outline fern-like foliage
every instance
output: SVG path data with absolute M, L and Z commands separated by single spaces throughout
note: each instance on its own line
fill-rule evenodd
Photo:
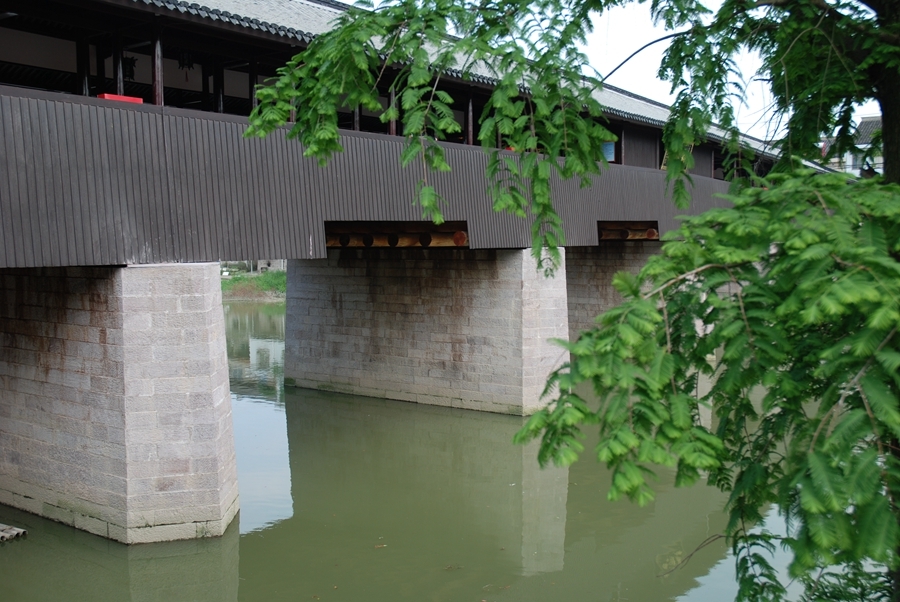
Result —
M 627 497 L 643 505 L 654 498 L 648 479 L 653 465 L 676 466 L 678 484 L 690 484 L 702 476 L 729 494 L 727 534 L 735 550 L 742 600 L 784 600 L 785 592 L 765 554 L 778 544 L 794 553 L 789 571 L 805 584 L 807 599 L 858 599 L 822 597 L 841 588 L 844 571 L 858 581 L 868 574 L 879 584 L 898 562 L 900 478 L 900 261 L 900 186 L 877 183 L 848 183 L 844 175 L 775 176 L 730 198 L 735 206 L 688 219 L 637 277 L 621 274 L 614 280 L 626 302 L 600 316 L 598 326 L 567 346 L 572 360 L 552 375 L 548 395 L 553 401 L 530 419 L 516 440 L 541 439 L 540 461 L 568 465 L 582 451 L 578 431 L 583 424 L 600 430 L 600 442 L 594 452 L 613 472 L 610 498 Z M 771 505 L 777 505 L 790 527 L 787 538 L 754 531 Z M 706 428 L 699 423 L 700 406 L 712 407 L 715 426 Z M 701 373 L 713 381 L 708 393 L 698 397 L 697 378 Z M 590 383 L 596 402 L 578 395 L 581 383 Z

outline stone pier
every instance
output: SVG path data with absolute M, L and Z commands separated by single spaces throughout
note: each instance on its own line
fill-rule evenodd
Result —
M 125 543 L 149 542 L 221 535 L 239 509 L 223 317 L 218 263 L 121 267 L 0 269 L 0 502 Z
M 382 249 L 330 249 L 326 260 L 290 260 L 288 271 L 285 384 L 422 403 L 528 416 L 542 406 L 540 398 L 548 373 L 564 360 L 564 351 L 548 339 L 567 338 L 569 332 L 565 266 L 561 266 L 554 278 L 546 279 L 538 270 L 529 250 Z
M 622 301 L 622 297 L 612 284 L 612 278 L 617 272 L 625 271 L 637 274 L 651 256 L 659 253 L 662 244 L 658 241 L 606 241 L 595 247 L 568 247 L 566 253 L 566 283 L 569 313 L 569 340 L 575 340 L 579 333 L 596 325 L 594 318 Z

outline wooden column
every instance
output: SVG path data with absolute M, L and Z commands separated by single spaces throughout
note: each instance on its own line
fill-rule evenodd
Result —
M 224 112 L 224 65 L 220 62 L 216 62 L 214 69 L 213 80 L 213 109 L 215 112 L 222 113 Z
M 90 96 L 90 46 L 86 40 L 77 40 L 76 45 L 77 81 L 75 93 L 84 96 Z
M 466 144 L 470 145 L 474 145 L 474 121 L 473 116 L 474 112 L 473 105 L 473 100 L 470 94 L 468 99 L 468 103 L 466 117 Z
M 202 110 L 207 111 L 211 110 L 211 99 L 210 94 L 209 79 L 212 74 L 212 70 L 209 65 L 210 57 L 203 57 L 203 62 L 201 65 L 201 95 L 202 101 L 201 106 Z
M 353 131 L 360 131 L 361 127 L 361 118 L 359 105 L 353 109 Z
M 107 85 L 106 78 L 105 61 L 108 51 L 106 47 L 98 43 L 96 46 L 96 89 L 98 93 L 102 93 L 107 92 L 106 85 Z
M 164 105 L 164 80 L 163 57 L 161 35 L 158 30 L 154 36 L 151 49 L 152 83 L 153 104 L 159 106 Z
M 251 109 L 255 109 L 258 104 L 258 100 L 256 96 L 256 87 L 258 79 L 258 63 L 255 61 L 250 61 L 248 70 L 249 96 Z
M 389 122 L 389 135 L 396 136 L 397 134 L 397 123 L 396 119 L 391 119 Z M 395 93 L 393 88 L 390 93 L 390 107 L 393 108 L 396 102 Z
M 113 77 L 115 85 L 115 94 L 120 95 L 124 95 L 124 82 L 123 59 L 123 48 L 121 38 L 117 36 L 114 40 L 113 47 Z

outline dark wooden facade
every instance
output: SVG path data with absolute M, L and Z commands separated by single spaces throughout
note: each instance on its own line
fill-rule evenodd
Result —
M 0 267 L 18 267 L 238 260 L 257 257 L 322 258 L 326 249 L 325 222 L 409 222 L 423 219 L 413 202 L 420 171 L 400 168 L 398 157 L 404 141 L 394 124 L 382 124 L 374 115 L 342 113 L 345 152 L 324 169 L 302 156 L 302 146 L 276 134 L 262 140 L 242 138 L 254 86 L 307 42 L 310 35 L 203 9 L 175 0 L 0 0 Z M 582 189 L 574 182 L 555 182 L 555 204 L 563 218 L 569 246 L 598 245 L 597 221 L 657 222 L 663 233 L 674 225 L 675 210 L 666 192 L 660 124 L 637 113 L 610 111 L 610 128 L 620 136 L 614 163 L 590 188 Z M 527 221 L 493 212 L 486 191 L 485 152 L 475 144 L 473 120 L 483 108 L 490 82 L 446 79 L 441 80 L 457 103 L 463 134 L 446 148 L 452 173 L 431 175 L 446 200 L 445 218 L 466 223 L 470 248 L 525 248 L 531 243 Z M 721 202 L 712 196 L 725 191 L 726 183 L 714 179 L 719 156 L 713 143 L 694 148 L 694 213 Z M 109 92 L 141 97 L 148 104 L 136 105 L 91 98 Z M 123 63 L 129 56 L 145 68 L 144 76 L 123 77 Z M 24 52 L 3 40 L 23 40 Z M 198 61 L 191 70 L 184 61 Z
M 276 134 L 264 139 L 244 139 L 245 118 L 147 105 L 132 105 L 0 86 L 0 267 L 52 266 L 236 260 L 251 257 L 315 258 L 325 256 L 325 221 L 420 221 L 421 211 L 412 203 L 420 172 L 399 167 L 398 157 L 405 139 L 386 135 L 346 132 L 344 136 L 345 151 L 324 168 L 303 157 L 301 145 Z M 564 220 L 568 246 L 598 245 L 597 221 L 658 221 L 662 232 L 673 227 L 676 211 L 666 193 L 665 174 L 658 169 L 613 165 L 590 188 L 581 189 L 575 182 L 556 182 L 555 202 Z M 446 153 L 454 171 L 434 176 L 439 191 L 446 199 L 446 219 L 467 222 L 471 248 L 523 248 L 529 246 L 528 222 L 510 215 L 493 213 L 486 191 L 484 149 L 448 143 Z M 726 182 L 695 176 L 693 212 L 724 202 L 711 196 L 725 191 Z

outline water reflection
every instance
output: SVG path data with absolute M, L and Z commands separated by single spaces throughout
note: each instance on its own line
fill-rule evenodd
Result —
M 731 563 L 721 542 L 699 552 L 685 566 L 665 576 L 659 576 L 680 563 L 703 539 L 724 529 L 723 496 L 707 488 L 674 489 L 670 475 L 662 475 L 656 502 L 642 509 L 626 502 L 606 502 L 609 475 L 588 458 L 565 470 L 538 470 L 535 447 L 512 446 L 511 437 L 523 422 L 520 418 L 295 389 L 284 390 L 280 384 L 284 326 L 284 306 L 226 306 L 236 442 L 242 507 L 239 519 L 221 539 L 126 547 L 0 505 L 0 521 L 29 528 L 29 539 L 0 545 L 0 567 L 12 600 L 167 600 L 233 601 L 322 600 L 410 601 L 681 600 L 694 602 L 734 598 Z
M 201 602 L 238 601 L 239 565 L 239 535 L 236 523 L 231 526 L 221 538 L 129 546 L 109 541 L 82 531 L 4 506 L 0 506 L 0 522 L 17 525 L 30 531 L 28 537 L 0 544 L 0 573 L 3 577 L 3 600 L 17 601 L 51 601 L 92 602 L 101 601 L 170 602 L 177 600 L 195 600 Z
M 262 399 L 283 402 L 284 387 L 283 376 L 285 346 L 285 304 L 233 302 L 224 304 L 227 348 L 232 394 L 258 396 Z

